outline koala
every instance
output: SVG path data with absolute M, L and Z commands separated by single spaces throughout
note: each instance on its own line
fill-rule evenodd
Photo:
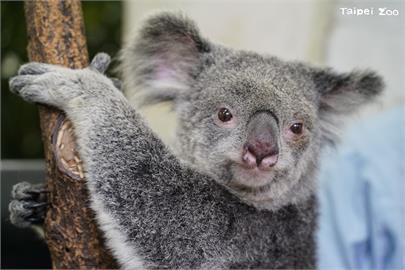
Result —
M 121 91 L 103 74 L 110 61 L 109 55 L 101 53 L 96 56 L 88 68 L 75 70 L 53 65 L 32 62 L 24 65 L 19 69 L 18 75 L 10 80 L 10 90 L 29 102 L 46 104 L 64 110 L 73 123 L 80 155 L 83 161 L 92 208 L 109 247 L 123 269 L 149 268 L 185 268 L 200 269 L 257 268 L 316 268 L 316 250 L 315 239 L 317 211 L 316 182 L 319 155 L 322 148 L 337 141 L 337 134 L 342 120 L 362 106 L 374 100 L 383 90 L 383 81 L 376 73 L 366 70 L 340 74 L 326 68 L 314 67 L 304 63 L 280 60 L 276 57 L 228 48 L 205 39 L 191 20 L 180 14 L 161 13 L 147 19 L 136 38 L 123 49 L 122 62 L 125 87 L 130 88 L 144 105 L 171 100 L 178 119 L 176 154 L 155 135 Z

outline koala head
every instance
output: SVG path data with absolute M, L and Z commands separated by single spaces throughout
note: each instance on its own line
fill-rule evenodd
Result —
M 244 201 L 259 208 L 276 209 L 287 204 L 299 202 L 314 193 L 317 164 L 321 146 L 335 142 L 340 119 L 356 110 L 362 105 L 371 101 L 382 91 L 383 83 L 380 77 L 369 71 L 355 71 L 350 73 L 338 74 L 329 69 L 321 69 L 297 62 L 287 62 L 274 57 L 251 52 L 234 50 L 208 41 L 202 37 L 193 22 L 183 16 L 164 13 L 147 19 L 134 44 L 128 45 L 123 52 L 123 65 L 124 77 L 130 88 L 142 93 L 144 103 L 155 103 L 163 101 L 172 101 L 178 116 L 178 143 L 180 158 L 187 161 L 200 171 L 209 175 Z

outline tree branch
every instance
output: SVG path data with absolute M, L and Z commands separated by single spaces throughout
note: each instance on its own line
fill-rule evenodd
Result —
M 44 228 L 45 236 L 51 255 L 54 269 L 67 268 L 73 269 L 94 268 L 117 268 L 117 264 L 104 246 L 103 240 L 95 222 L 93 211 L 88 208 L 88 197 L 81 160 L 77 152 L 71 124 L 65 117 L 63 113 L 53 108 L 43 106 L 39 106 L 40 120 L 44 150 L 47 167 L 47 185 L 50 192 L 49 197 L 50 206 L 46 215 Z M 28 37 L 28 54 L 31 61 L 62 65 L 72 68 L 82 68 L 88 66 L 88 56 L 80 1 L 69 0 L 32 1 L 28 0 L 24 3 Z

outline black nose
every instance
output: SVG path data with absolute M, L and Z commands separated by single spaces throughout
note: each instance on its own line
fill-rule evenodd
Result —
M 257 139 L 251 140 L 246 143 L 245 148 L 246 153 L 244 161 L 250 163 L 255 162 L 257 166 L 260 166 L 263 161 L 265 167 L 270 167 L 275 165 L 278 159 L 279 150 L 277 144 L 270 139 Z
M 266 141 L 257 140 L 252 143 L 249 142 L 247 145 L 247 150 L 251 152 L 255 157 L 258 164 L 259 165 L 260 163 L 264 158 L 278 154 L 278 149 L 277 145 L 273 144 L 272 142 Z
M 242 162 L 251 168 L 254 167 L 258 167 L 261 169 L 265 169 L 273 166 L 277 163 L 279 154 L 278 138 L 279 136 L 278 120 L 271 113 L 263 112 L 259 112 L 253 115 L 248 125 L 248 133 L 247 140 L 244 146 L 242 156 Z

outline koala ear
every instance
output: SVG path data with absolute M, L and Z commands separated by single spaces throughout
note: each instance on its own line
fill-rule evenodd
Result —
M 137 93 L 142 93 L 141 100 L 141 104 L 149 104 L 158 102 L 175 100 L 181 93 L 189 88 L 195 78 L 202 69 L 201 58 L 202 54 L 209 52 L 210 48 L 209 44 L 201 37 L 197 28 L 192 21 L 182 15 L 167 13 L 161 13 L 147 19 L 140 31 L 136 41 L 125 48 L 122 53 L 123 72 L 124 78 L 132 92 Z
M 319 99 L 319 114 L 322 125 L 323 141 L 329 143 L 334 143 L 337 139 L 340 125 L 345 116 L 347 116 L 355 112 L 364 105 L 374 101 L 377 96 L 381 93 L 384 87 L 384 83 L 381 77 L 372 71 L 355 71 L 348 73 L 339 74 L 327 69 L 323 70 L 318 70 L 313 73 L 313 79 L 315 83 Z

